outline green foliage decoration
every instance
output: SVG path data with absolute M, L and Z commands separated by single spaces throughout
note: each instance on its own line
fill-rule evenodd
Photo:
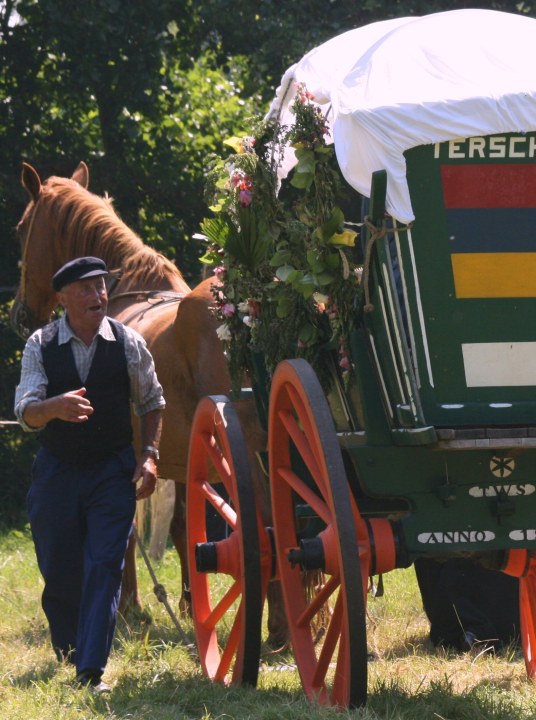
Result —
M 284 359 L 302 357 L 312 363 L 326 391 L 332 382 L 328 358 L 337 355 L 337 365 L 346 386 L 352 380 L 349 336 L 355 325 L 354 300 L 359 289 L 360 269 L 351 262 L 350 250 L 355 244 L 356 233 L 346 229 L 343 212 L 336 203 L 341 183 L 333 147 L 326 144 L 328 130 L 324 116 L 305 86 L 301 83 L 292 109 L 296 119 L 293 127 L 279 127 L 275 120 L 250 122 L 250 135 L 226 140 L 235 152 L 225 159 L 212 155 L 208 162 L 206 199 L 216 217 L 204 220 L 201 227 L 209 249 L 201 261 L 218 265 L 214 271 L 219 282 L 214 286 L 215 312 L 222 323 L 216 331 L 225 345 L 228 366 L 235 391 L 241 386 L 244 373 L 254 376 L 250 352 L 263 354 L 269 374 Z M 273 159 L 281 156 L 283 148 L 289 144 L 295 149 L 297 162 L 290 180 L 290 197 L 277 196 L 277 163 Z

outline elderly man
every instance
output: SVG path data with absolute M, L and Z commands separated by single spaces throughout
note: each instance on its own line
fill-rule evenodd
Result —
M 146 498 L 154 491 L 157 475 L 156 467 L 164 401 L 152 358 L 141 335 L 106 316 L 107 295 L 104 277 L 107 273 L 104 261 L 93 257 L 82 257 L 65 264 L 54 276 L 52 284 L 65 311 L 61 318 L 31 335 L 23 352 L 21 381 L 16 393 L 15 412 L 24 430 L 39 432 L 40 447 L 32 468 L 32 483 L 28 496 L 28 510 L 39 567 L 45 581 L 42 604 L 49 623 L 53 646 L 59 660 L 66 660 L 76 665 L 78 683 L 102 691 L 110 688 L 101 680 L 113 642 L 124 559 L 135 511 L 136 499 Z M 129 401 L 140 418 L 142 453 L 136 464 Z M 141 479 L 138 491 L 134 485 Z

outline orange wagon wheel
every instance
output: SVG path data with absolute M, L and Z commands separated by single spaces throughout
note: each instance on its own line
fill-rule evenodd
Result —
M 520 578 L 520 610 L 521 632 L 522 642 L 528 678 L 535 678 L 536 674 L 536 559 L 533 557 L 527 557 L 528 572 Z M 526 556 L 527 551 L 523 551 Z
M 278 564 L 296 660 L 305 692 L 309 700 L 344 707 L 362 706 L 366 703 L 367 687 L 366 596 L 370 558 L 368 535 L 349 490 L 339 444 L 328 404 L 314 371 L 306 361 L 299 359 L 280 363 L 275 373 L 271 391 L 269 425 L 269 466 Z M 314 538 L 297 542 L 296 504 L 308 504 L 324 522 L 327 527 Z M 321 569 L 331 577 L 312 601 L 305 597 L 301 569 Z M 316 614 L 329 599 L 332 608 L 324 638 L 315 648 L 311 624 Z M 296 464 L 305 465 L 314 482 L 298 477 Z M 335 665 L 331 691 L 327 679 Z
M 260 655 L 263 596 L 257 513 L 246 445 L 240 422 L 231 402 L 225 396 L 209 396 L 200 401 L 193 422 L 190 445 L 187 481 L 187 536 L 193 619 L 199 655 L 204 673 L 213 680 L 228 683 L 242 682 L 256 686 Z M 231 529 L 227 538 L 217 542 L 207 542 L 206 502 L 210 502 Z M 209 572 L 231 577 L 231 585 L 216 602 L 215 594 L 222 594 L 221 583 L 211 583 Z M 229 498 L 222 497 L 212 485 L 223 482 Z

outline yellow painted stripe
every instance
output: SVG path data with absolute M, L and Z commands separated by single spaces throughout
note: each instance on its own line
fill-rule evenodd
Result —
M 523 253 L 457 253 L 451 255 L 457 298 L 496 298 L 519 297 L 536 297 L 536 253 L 521 252 Z

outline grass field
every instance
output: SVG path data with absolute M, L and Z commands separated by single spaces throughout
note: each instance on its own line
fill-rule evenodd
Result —
M 213 685 L 204 678 L 194 660 L 178 644 L 178 636 L 164 610 L 154 597 L 148 574 L 139 562 L 142 596 L 153 623 L 120 621 L 113 652 L 104 678 L 114 687 L 108 696 L 95 697 L 74 687 L 72 669 L 58 665 L 49 644 L 45 619 L 39 604 L 42 587 L 29 534 L 13 532 L 0 536 L 0 720 L 83 720 L 96 718 L 146 720 L 221 720 L 255 718 L 262 720 L 341 718 L 333 709 L 312 708 L 304 701 L 297 671 L 272 669 L 293 663 L 292 653 L 269 659 L 270 665 L 264 664 L 257 690 Z M 536 718 L 536 687 L 526 679 L 523 657 L 511 649 L 499 655 L 458 655 L 436 651 L 427 640 L 427 623 L 423 613 L 413 570 L 391 572 L 385 579 L 386 596 L 369 602 L 369 647 L 379 658 L 369 665 L 369 704 L 366 710 L 344 713 L 341 717 L 417 720 L 508 720 Z M 156 571 L 176 604 L 179 576 L 174 553 L 169 549 Z M 193 639 L 192 627 L 186 621 L 185 628 Z

